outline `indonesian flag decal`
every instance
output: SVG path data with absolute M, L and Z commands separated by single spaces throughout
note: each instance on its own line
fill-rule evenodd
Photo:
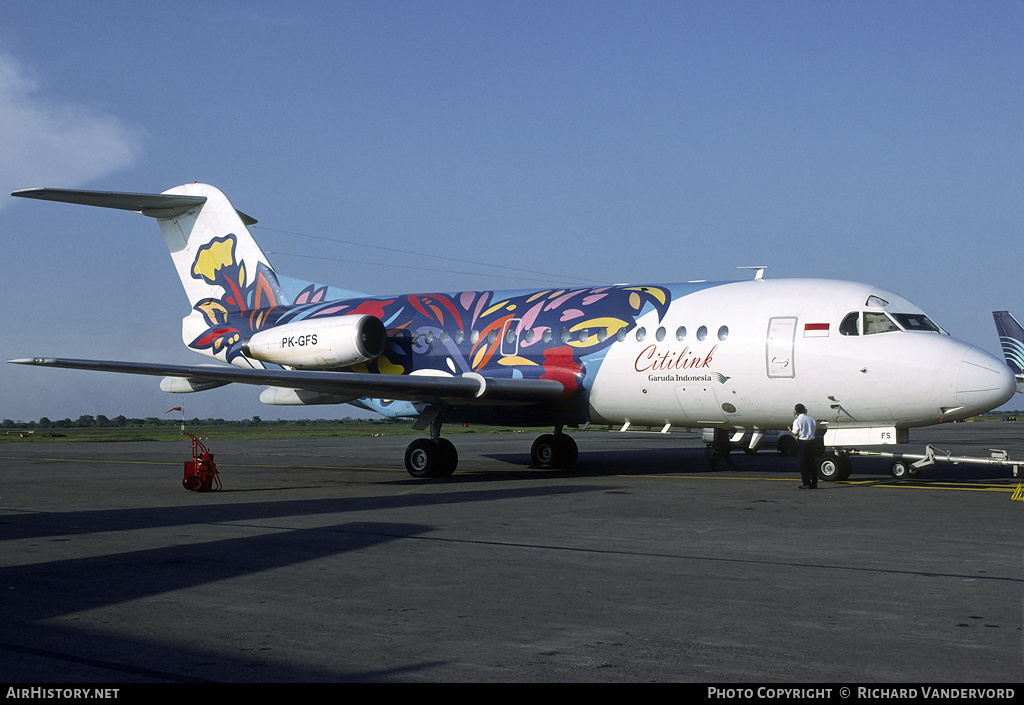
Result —
M 826 337 L 829 335 L 830 323 L 804 323 L 804 337 Z

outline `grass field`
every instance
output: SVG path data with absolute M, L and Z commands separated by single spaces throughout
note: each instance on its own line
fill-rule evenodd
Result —
M 210 424 L 186 424 L 186 430 L 203 440 L 267 438 L 271 439 L 375 436 L 403 436 L 426 435 L 426 431 L 412 429 L 412 421 L 401 423 L 367 420 L 363 422 L 347 420 L 303 422 L 287 421 L 265 421 L 260 423 L 234 422 Z M 179 424 L 161 424 L 132 427 L 23 429 L 0 429 L 0 443 L 53 443 L 163 441 L 181 440 L 184 434 Z M 541 428 L 470 426 L 451 424 L 444 427 L 444 435 L 472 433 L 524 433 L 537 435 L 551 432 L 550 426 Z M 1017 416 L 991 415 L 974 418 L 969 421 L 1017 421 Z M 616 430 L 605 425 L 590 430 Z

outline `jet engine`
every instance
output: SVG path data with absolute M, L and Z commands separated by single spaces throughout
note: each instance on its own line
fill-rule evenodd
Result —
M 381 320 L 369 315 L 351 315 L 311 320 L 303 320 L 285 324 L 255 333 L 242 341 L 242 351 L 248 358 L 295 368 L 321 369 L 347 366 L 371 360 L 383 354 L 387 339 L 386 330 Z
M 229 384 L 228 382 L 212 381 L 207 381 L 186 377 L 173 377 L 169 376 L 162 378 L 160 385 L 160 389 L 165 392 L 175 394 L 192 393 L 217 388 Z
M 261 392 L 259 398 L 262 403 L 270 405 L 295 406 L 300 405 L 336 404 L 343 404 L 352 401 L 358 397 L 321 393 L 307 390 L 275 387 L 268 387 Z

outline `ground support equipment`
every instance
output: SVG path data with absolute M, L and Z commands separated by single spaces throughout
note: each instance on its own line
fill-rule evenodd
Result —
M 192 460 L 184 463 L 184 471 L 183 486 L 190 491 L 203 492 L 220 490 L 222 485 L 212 455 L 201 441 L 188 431 L 188 434 L 192 441 Z
M 951 452 L 938 449 L 931 445 L 927 445 L 925 455 L 915 454 L 893 453 L 853 449 L 846 451 L 851 455 L 888 458 L 892 458 L 894 462 L 890 466 L 890 472 L 895 479 L 904 479 L 909 476 L 916 476 L 925 468 L 941 462 L 989 465 L 1012 467 L 1013 477 L 1018 477 L 1020 465 L 1024 465 L 1024 460 L 1011 460 L 1007 451 L 996 449 L 989 449 L 990 453 L 989 457 L 954 456 Z

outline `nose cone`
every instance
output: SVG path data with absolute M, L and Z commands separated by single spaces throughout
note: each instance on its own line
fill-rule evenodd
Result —
M 961 403 L 979 413 L 987 412 L 1009 401 L 1016 392 L 1016 380 L 1014 374 L 1004 362 L 976 348 L 969 348 L 961 362 L 957 381 L 956 394 Z

